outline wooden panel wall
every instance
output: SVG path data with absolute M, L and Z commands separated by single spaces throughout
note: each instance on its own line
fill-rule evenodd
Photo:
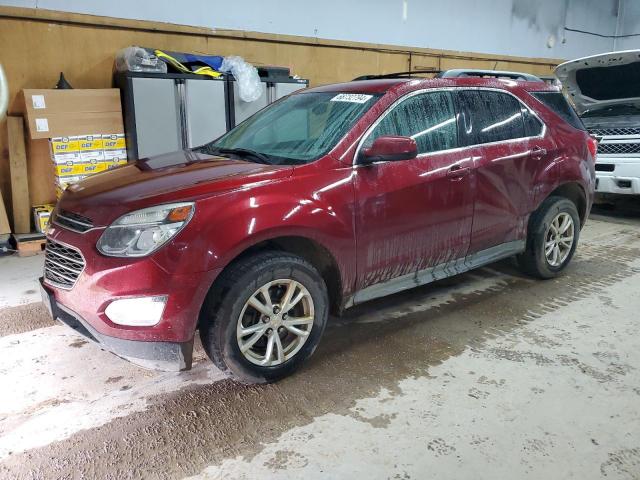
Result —
M 23 88 L 50 88 L 54 86 L 61 71 L 75 88 L 111 88 L 114 56 L 118 50 L 132 44 L 163 49 L 224 55 L 239 55 L 255 65 L 288 65 L 294 73 L 310 80 L 311 86 L 348 80 L 367 73 L 385 73 L 433 67 L 442 69 L 457 68 L 491 68 L 519 70 L 547 76 L 561 60 L 521 58 L 362 43 L 324 40 L 312 38 L 223 30 L 216 30 L 167 24 L 9 7 L 0 7 L 0 62 L 4 65 L 10 88 L 10 113 L 19 113 L 17 95 Z M 0 188 L 5 194 L 5 205 L 10 206 L 6 121 L 0 124 Z

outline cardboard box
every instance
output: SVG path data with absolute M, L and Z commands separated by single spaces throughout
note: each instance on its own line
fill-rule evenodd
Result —
M 51 214 L 54 208 L 54 204 L 44 204 L 32 207 L 34 222 L 35 227 L 37 231 L 41 233 L 45 233 L 47 226 L 48 226 Z
M 105 160 L 104 162 L 105 166 L 105 170 L 110 170 L 118 167 L 127 164 L 127 160 L 126 158 L 122 159 L 117 158 L 115 159 L 109 160 Z
M 91 174 L 113 168 L 127 162 L 119 89 L 76 89 L 66 90 L 44 89 L 25 89 L 23 93 L 23 107 L 30 137 L 29 148 L 29 182 L 32 204 L 44 204 L 58 198 L 68 183 L 74 183 Z M 108 154 L 105 154 L 103 136 L 113 143 L 108 146 Z
M 77 182 L 93 174 L 112 169 L 127 163 L 125 138 L 123 133 L 109 134 L 97 134 L 51 138 L 50 143 L 51 157 L 54 167 L 56 190 L 56 195 L 58 199 L 68 184 Z
M 75 183 L 87 177 L 87 175 L 79 175 L 77 176 L 69 176 L 63 177 L 55 176 L 55 184 L 56 198 L 59 199 L 69 184 Z
M 81 161 L 97 161 L 99 162 L 104 160 L 103 144 L 102 135 L 100 134 L 93 134 L 89 135 L 78 136 L 79 156 Z
M 46 89 L 23 89 L 24 110 L 31 139 L 71 136 L 93 132 L 124 132 L 119 89 L 72 89 L 68 90 Z
M 124 132 L 124 127 L 121 112 L 98 112 L 94 113 L 56 113 L 45 115 L 41 115 L 37 113 L 27 117 L 29 132 L 32 139 L 72 136 L 89 131 L 110 132 Z
M 121 112 L 120 92 L 118 88 L 108 89 L 27 89 L 23 90 L 25 109 L 27 116 L 46 116 L 50 114 L 65 113 L 86 113 Z
M 55 174 L 57 178 L 83 176 L 107 170 L 107 163 L 104 161 L 99 161 L 95 160 L 89 161 L 75 160 L 77 161 L 69 161 L 65 163 L 56 163 L 55 168 Z
M 60 163 L 65 164 L 68 162 L 76 162 L 79 158 L 79 144 L 77 138 L 77 137 L 70 136 L 72 137 L 56 137 L 50 139 L 51 156 L 55 164 Z

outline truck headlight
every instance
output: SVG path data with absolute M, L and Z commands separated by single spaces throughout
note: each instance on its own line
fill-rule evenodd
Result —
M 178 233 L 191 219 L 195 210 L 194 202 L 181 202 L 156 206 L 135 211 L 122 216 L 115 221 L 104 231 L 97 244 L 98 249 L 103 255 L 118 257 L 142 257 L 150 254 L 162 246 Z

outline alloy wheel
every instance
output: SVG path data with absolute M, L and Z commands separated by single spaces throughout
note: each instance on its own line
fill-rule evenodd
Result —
M 267 283 L 255 291 L 245 303 L 237 321 L 237 340 L 240 351 L 247 360 L 254 364 L 262 366 L 277 366 L 288 360 L 298 353 L 309 337 L 314 321 L 314 306 L 312 297 L 306 288 L 300 283 L 291 279 L 279 279 Z
M 545 235 L 544 251 L 546 259 L 549 265 L 555 267 L 561 266 L 567 259 L 571 251 L 574 241 L 575 226 L 572 216 L 565 212 L 561 212 L 553 219 L 548 228 Z

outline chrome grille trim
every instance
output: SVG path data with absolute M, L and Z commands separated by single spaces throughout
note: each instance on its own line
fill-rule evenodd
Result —
M 79 265 L 83 265 L 83 262 L 78 260 L 74 258 L 55 251 L 49 251 L 50 254 L 54 256 L 70 262 L 73 262 Z
M 626 128 L 596 128 L 588 129 L 589 133 L 598 137 L 611 136 L 629 136 L 631 135 L 640 136 L 640 127 L 630 127 Z
M 84 258 L 79 250 L 68 245 L 49 239 L 47 239 L 45 250 L 44 278 L 46 283 L 58 288 L 69 290 L 75 286 L 78 278 L 85 268 L 85 262 Z
M 88 218 L 81 215 L 63 210 L 59 210 L 55 215 L 53 222 L 54 223 L 62 227 L 75 232 L 83 233 L 93 228 L 93 222 Z

